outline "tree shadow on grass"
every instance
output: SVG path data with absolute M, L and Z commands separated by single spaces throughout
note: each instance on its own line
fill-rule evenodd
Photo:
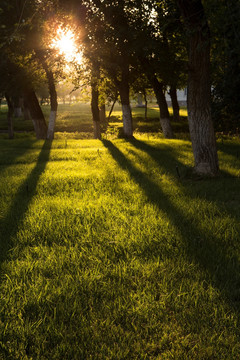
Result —
M 231 156 L 237 161 L 239 161 L 240 159 L 240 141 L 239 143 L 235 142 L 236 143 L 219 143 L 217 144 L 218 150 L 219 150 L 224 153 Z
M 195 224 L 176 207 L 170 199 L 157 184 L 153 181 L 145 174 L 134 166 L 133 164 L 114 144 L 107 140 L 103 140 L 104 145 L 122 169 L 128 172 L 130 176 L 143 191 L 151 203 L 165 213 L 183 240 L 186 254 L 189 259 L 197 264 L 205 274 L 214 287 L 218 288 L 231 307 L 239 313 L 240 307 L 240 265 L 237 256 L 232 255 L 230 259 L 226 256 L 227 251 L 223 248 L 223 244 L 211 234 L 211 231 L 205 231 Z
M 7 259 L 9 250 L 14 246 L 14 239 L 20 227 L 26 213 L 29 205 L 35 193 L 36 187 L 38 182 L 41 175 L 44 171 L 49 158 L 51 147 L 51 141 L 46 140 L 40 152 L 36 165 L 26 179 L 20 186 L 11 205 L 5 218 L 0 221 L 0 246 L 1 250 L 0 255 L 0 266 L 2 266 L 2 263 Z
M 176 152 L 169 146 L 165 145 L 165 147 L 160 149 L 160 148 L 150 145 L 144 141 L 140 141 L 136 139 L 128 140 L 135 148 L 145 152 L 155 161 L 157 165 L 179 181 L 179 186 L 184 193 L 186 195 L 193 199 L 198 198 L 213 202 L 214 202 L 222 212 L 227 211 L 231 216 L 235 218 L 236 214 L 232 206 L 232 202 L 236 197 L 240 199 L 238 194 L 240 189 L 239 178 L 236 177 L 227 172 L 221 170 L 219 176 L 215 178 L 203 178 L 193 175 L 191 167 L 181 162 L 176 158 L 177 156 Z M 213 189 L 212 185 L 213 180 L 215 185 Z M 201 180 L 201 183 L 200 183 L 196 180 Z
M 226 213 L 238 222 L 239 220 L 236 209 L 239 206 L 240 200 L 240 179 L 226 171 L 221 170 L 218 177 L 214 178 L 208 177 L 199 177 L 193 174 L 192 168 L 181 162 L 177 158 L 177 153 L 169 146 L 165 145 L 165 147 L 160 149 L 145 142 L 134 139 L 129 141 L 135 148 L 145 152 L 155 161 L 157 165 L 179 181 L 178 185 L 182 192 L 191 199 L 202 199 L 217 206 L 219 210 L 219 212 Z M 227 153 L 230 150 L 226 150 Z
M 0 173 L 10 166 L 15 165 L 13 164 L 18 163 L 18 158 L 19 158 L 25 154 L 29 149 L 31 145 L 37 141 L 38 140 L 30 141 L 26 141 L 26 144 L 19 146 L 12 146 L 11 139 L 10 141 L 10 145 L 8 139 L 7 142 L 1 143 L 5 146 L 1 146 L 0 150 Z

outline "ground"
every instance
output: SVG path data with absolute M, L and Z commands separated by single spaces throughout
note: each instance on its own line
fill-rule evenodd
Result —
M 221 172 L 217 179 L 193 179 L 190 170 L 193 163 L 190 141 L 186 140 L 164 140 L 142 135 L 131 141 L 119 140 L 86 140 L 60 139 L 44 142 L 23 135 L 17 140 L 0 139 L 0 206 L 1 278 L 0 359 L 225 359 L 238 359 L 240 351 L 239 340 L 240 279 L 239 262 L 240 253 L 239 214 L 240 186 L 239 139 L 218 141 Z
M 6 134 L 0 134 L 0 262 L 1 266 L 0 299 L 0 359 L 26 360 L 45 359 L 98 359 L 239 359 L 240 261 L 240 158 L 240 142 L 238 138 L 220 137 L 217 142 L 221 171 L 216 179 L 195 177 L 192 173 L 193 159 L 191 147 L 187 134 L 176 130 L 187 125 L 184 116 L 179 125 L 174 123 L 177 140 L 164 140 L 159 130 L 155 107 L 149 112 L 150 122 L 144 122 L 139 108 L 134 110 L 135 139 L 128 141 L 117 139 L 121 124 L 117 110 L 113 115 L 110 128 L 101 141 L 88 139 L 92 133 L 87 106 L 63 107 L 58 119 L 58 131 L 54 141 L 37 141 L 31 132 L 16 133 L 15 140 L 8 140 Z M 31 124 L 19 119 L 14 122 L 18 130 L 26 131 Z M 0 125 L 4 128 L 4 108 Z

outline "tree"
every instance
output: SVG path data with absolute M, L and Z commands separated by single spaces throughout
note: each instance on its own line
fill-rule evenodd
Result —
M 100 76 L 100 72 L 99 65 L 98 61 L 94 60 L 92 61 L 91 78 L 91 107 L 93 119 L 94 131 L 94 138 L 97 139 L 101 139 L 100 121 L 99 100 L 99 93 L 98 84 Z
M 33 2 L 30 2 L 26 8 L 24 1 L 14 2 L 15 1 L 1 2 L 1 7 L 0 18 L 2 26 L 1 27 L 1 40 L 2 38 L 1 51 L 0 71 L 1 79 L 1 90 L 7 93 L 10 98 L 24 96 L 24 103 L 27 104 L 30 111 L 37 138 L 46 138 L 46 124 L 44 116 L 38 103 L 33 87 L 41 78 L 42 81 L 42 73 L 41 73 L 33 60 L 32 55 L 27 46 L 25 40 L 26 40 L 25 33 L 28 16 L 33 15 Z
M 32 119 L 37 139 L 46 139 L 47 133 L 47 127 L 45 119 L 34 89 L 31 87 L 26 86 L 23 93 L 24 95 L 24 101 L 28 108 Z
M 239 35 L 240 31 L 240 2 L 235 0 L 223 1 L 212 0 L 205 3 L 205 10 L 208 18 L 212 36 L 211 41 L 212 89 L 212 112 L 216 130 L 237 132 L 239 127 L 240 113 L 239 90 L 240 92 L 240 39 Z
M 54 76 L 51 66 L 47 61 L 48 55 L 45 50 L 42 51 L 38 49 L 35 49 L 35 51 L 36 55 L 45 71 L 46 76 L 48 84 L 48 88 L 50 97 L 50 106 L 51 108 L 49 120 L 47 135 L 47 139 L 52 140 L 54 137 L 54 131 L 57 112 L 58 104 L 57 99 L 57 95 Z
M 12 100 L 10 96 L 6 93 L 5 92 L 5 97 L 7 102 L 8 108 L 7 118 L 8 122 L 8 129 L 9 139 L 13 139 L 14 137 L 13 121 L 14 105 Z
M 169 73 L 168 68 L 169 70 L 170 61 L 166 47 L 162 31 L 158 25 L 158 21 L 156 9 L 161 8 L 158 2 L 152 1 L 136 0 L 135 4 L 138 11 L 134 15 L 130 21 L 131 25 L 131 30 L 134 34 L 134 48 L 135 56 L 139 61 L 146 76 L 154 91 L 160 111 L 160 122 L 164 137 L 167 138 L 173 138 L 173 133 L 170 121 L 170 117 L 165 96 L 165 91 L 167 84 L 165 73 Z
M 189 46 L 189 64 L 188 87 L 188 117 L 190 133 L 192 143 L 195 165 L 195 170 L 197 174 L 216 175 L 218 171 L 218 160 L 215 137 L 211 113 L 211 94 L 210 71 L 210 33 L 209 28 L 201 0 L 177 0 L 180 7 L 186 28 L 188 32 Z
M 126 138 L 130 138 L 133 136 L 132 117 L 130 102 L 130 90 L 131 72 L 132 38 L 131 34 L 127 25 L 127 19 L 125 15 L 125 6 L 124 2 L 117 2 L 107 1 L 103 2 L 98 0 L 94 0 L 90 2 L 84 2 L 86 6 L 86 26 L 87 40 L 86 47 L 88 50 L 86 54 L 88 58 L 91 51 L 90 57 L 93 57 L 97 55 L 100 61 L 100 66 L 104 69 L 115 84 L 119 92 L 122 106 L 123 122 L 123 133 Z

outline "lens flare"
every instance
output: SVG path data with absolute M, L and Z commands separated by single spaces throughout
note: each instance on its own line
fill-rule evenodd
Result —
M 51 46 L 53 48 L 57 50 L 59 54 L 59 55 L 63 56 L 66 61 L 69 62 L 74 62 L 81 63 L 82 57 L 82 56 L 77 47 L 74 33 L 69 29 L 58 28 L 56 36 L 53 40 Z

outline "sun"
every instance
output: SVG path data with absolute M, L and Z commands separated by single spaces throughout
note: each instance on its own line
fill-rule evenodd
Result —
M 68 62 L 75 62 L 80 63 L 81 61 L 82 56 L 76 44 L 76 41 L 75 36 L 72 30 L 70 29 L 66 29 L 59 27 L 57 31 L 57 33 L 55 37 L 52 41 L 51 47 L 58 51 L 59 55 L 63 56 L 67 63 Z

